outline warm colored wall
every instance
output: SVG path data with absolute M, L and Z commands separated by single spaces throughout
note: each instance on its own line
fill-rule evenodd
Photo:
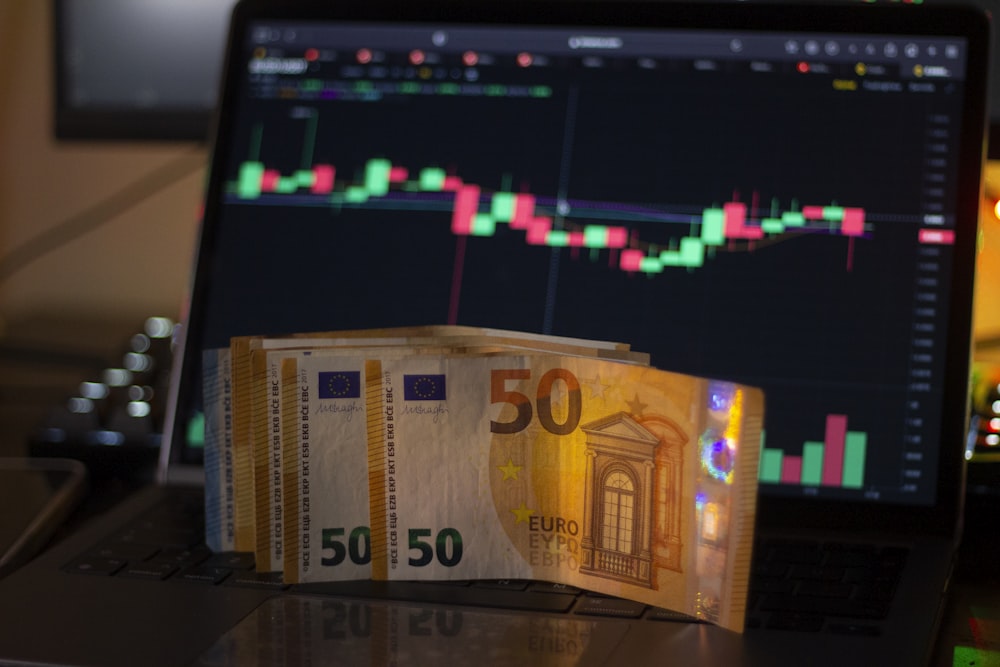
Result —
M 204 151 L 196 145 L 56 144 L 51 133 L 51 85 L 50 0 L 0 0 L 0 131 L 0 263 L 23 244 L 107 198 L 135 180 L 178 159 L 188 166 L 188 175 L 96 229 L 43 256 L 11 276 L 0 279 L 0 332 L 4 321 L 40 315 L 84 313 L 92 317 L 140 318 L 152 313 L 177 314 L 185 292 L 203 176 Z M 981 256 L 976 319 L 978 336 L 1000 336 L 1000 222 L 988 216 L 984 222 L 984 251 Z M 991 164 L 990 188 L 1000 194 L 1000 165 Z
M 982 246 L 977 267 L 977 285 L 976 296 L 975 329 L 977 339 L 1000 339 L 1000 221 L 995 217 L 990 205 L 985 204 L 982 215 Z M 988 165 L 986 185 L 987 191 L 995 197 L 1000 195 L 1000 162 L 993 161 Z
M 176 316 L 186 288 L 204 172 L 205 149 L 194 144 L 168 144 L 56 143 L 52 134 L 51 0 L 0 0 L 0 129 L 0 324 L 29 317 L 71 316 L 80 313 L 99 318 L 138 319 L 154 313 Z M 8 259 L 28 242 L 55 229 L 139 179 L 173 162 L 187 175 L 153 193 L 141 203 L 33 261 L 9 276 L 3 276 Z

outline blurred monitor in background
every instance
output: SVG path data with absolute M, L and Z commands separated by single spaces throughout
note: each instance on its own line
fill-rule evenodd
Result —
M 229 15 L 236 0 L 52 0 L 54 23 L 55 101 L 54 127 L 57 139 L 122 140 L 206 140 L 216 99 Z

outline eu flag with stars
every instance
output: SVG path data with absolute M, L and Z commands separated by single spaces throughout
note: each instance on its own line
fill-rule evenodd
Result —
M 446 396 L 445 374 L 404 374 L 404 400 L 445 400 Z
M 323 399 L 334 399 L 359 398 L 361 394 L 361 384 L 360 371 L 331 371 L 318 373 L 318 398 Z

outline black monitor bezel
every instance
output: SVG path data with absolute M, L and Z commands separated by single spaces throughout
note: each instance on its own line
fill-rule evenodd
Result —
M 67 65 L 68 51 L 67 17 L 70 0 L 51 0 L 52 72 L 52 128 L 55 139 L 62 141 L 162 142 L 195 142 L 207 144 L 211 137 L 211 128 L 214 109 L 185 106 L 148 108 L 103 106 L 84 107 L 74 104 L 69 94 L 71 87 L 71 73 Z

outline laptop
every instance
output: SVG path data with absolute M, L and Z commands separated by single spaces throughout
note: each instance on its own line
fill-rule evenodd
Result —
M 188 313 L 178 342 L 171 412 L 162 450 L 162 482 L 126 501 L 0 582 L 0 663 L 89 665 L 486 663 L 758 665 L 922 664 L 930 658 L 961 524 L 975 242 L 982 185 L 989 23 L 985 14 L 955 6 L 674 4 L 635 1 L 523 2 L 509 0 L 376 2 L 241 2 L 234 11 L 203 222 Z M 631 343 L 660 368 L 760 386 L 767 396 L 752 590 L 745 633 L 734 632 L 633 603 L 532 581 L 290 586 L 254 571 L 248 554 L 208 552 L 203 540 L 204 419 L 200 366 L 204 351 L 225 347 L 233 335 L 455 323 Z M 548 226 L 521 225 L 502 202 L 528 202 Z

